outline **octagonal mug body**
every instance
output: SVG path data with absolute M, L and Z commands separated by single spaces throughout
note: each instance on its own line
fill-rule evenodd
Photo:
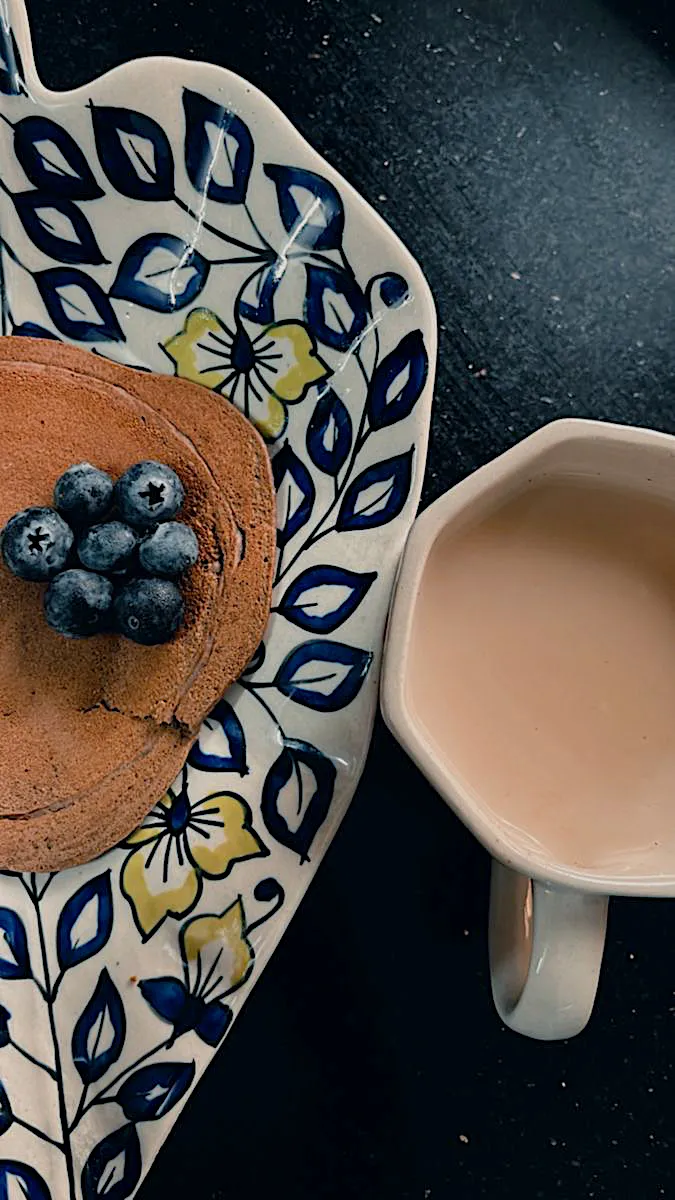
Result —
M 594 1004 L 604 945 L 609 895 L 675 896 L 675 559 L 675 438 L 664 433 L 582 420 L 564 420 L 547 425 L 451 489 L 422 514 L 414 526 L 404 554 L 389 623 L 381 695 L 384 719 L 427 778 L 492 855 L 489 945 L 493 996 L 500 1016 L 514 1030 L 543 1040 L 570 1037 L 585 1027 Z

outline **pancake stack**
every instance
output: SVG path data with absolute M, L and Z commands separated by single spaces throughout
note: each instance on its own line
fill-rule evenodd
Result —
M 261 437 L 237 410 L 212 391 L 178 379 L 136 372 L 59 343 L 25 338 L 0 338 L 0 428 L 2 441 L 0 483 L 0 528 L 16 512 L 30 505 L 50 505 L 55 480 L 73 463 L 88 461 L 117 477 L 138 460 L 157 460 L 174 468 L 184 485 L 186 498 L 181 517 L 197 533 L 200 557 L 184 578 L 185 623 L 168 644 L 146 647 L 112 635 L 71 641 L 50 630 L 43 617 L 43 586 L 28 586 L 0 566 L 0 868 L 21 871 L 53 871 L 88 861 L 123 839 L 140 823 L 180 771 L 204 717 L 246 666 L 262 637 L 269 614 L 275 546 L 275 500 L 268 455 Z

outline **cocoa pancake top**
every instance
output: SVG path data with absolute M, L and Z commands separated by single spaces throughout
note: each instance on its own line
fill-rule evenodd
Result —
M 233 407 L 208 390 L 176 379 L 137 372 L 53 342 L 0 338 L 0 422 L 3 470 L 0 474 L 0 527 L 22 507 L 51 503 L 54 481 L 71 464 L 87 460 L 117 477 L 132 463 L 146 458 L 164 461 L 179 474 L 187 493 L 182 515 L 199 536 L 199 561 L 184 580 L 185 624 L 172 643 L 146 648 L 112 636 L 70 642 L 47 628 L 42 611 L 43 588 L 21 582 L 0 566 L 0 866 L 26 870 L 51 870 L 93 857 L 133 830 L 175 777 L 204 716 L 243 669 L 261 639 L 269 611 L 274 548 L 274 498 L 267 452 L 257 433 Z

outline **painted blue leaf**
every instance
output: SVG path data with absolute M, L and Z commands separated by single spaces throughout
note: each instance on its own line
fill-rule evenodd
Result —
M 100 974 L 95 990 L 74 1027 L 71 1046 L 74 1064 L 83 1082 L 87 1085 L 100 1079 L 121 1054 L 126 1036 L 126 1020 L 122 1000 L 106 968 Z
M 264 164 L 265 174 L 275 183 L 279 209 L 283 225 L 290 237 L 286 250 L 299 247 L 320 251 L 336 249 L 341 245 L 344 232 L 345 217 L 342 202 L 334 185 L 321 176 L 311 171 L 282 165 Z
M 212 1001 L 206 1004 L 202 998 L 190 995 L 184 983 L 172 977 L 161 977 L 140 982 L 139 989 L 147 1003 L 160 1018 L 173 1026 L 173 1039 L 191 1030 L 195 1030 L 200 1038 L 213 1047 L 220 1041 L 231 1021 L 232 1014 L 229 1008 L 218 1001 Z
M 268 325 L 274 322 L 275 317 L 274 300 L 277 289 L 285 272 L 287 264 L 286 260 L 280 259 L 256 273 L 248 288 L 245 288 L 239 303 L 239 315 L 244 318 L 257 324 Z
M 321 640 L 313 640 L 301 644 L 291 651 L 280 665 L 275 680 L 276 686 L 282 693 L 300 704 L 320 712 L 333 712 L 351 703 L 359 691 L 370 666 L 372 654 L 361 649 L 340 643 Z
M 0 92 L 5 95 L 18 95 L 25 91 L 22 84 L 23 69 L 19 52 L 13 32 L 6 24 L 4 18 L 0 17 Z
M 82 1171 L 81 1180 L 82 1200 L 128 1200 L 135 1190 L 141 1178 L 142 1168 L 141 1149 L 137 1132 L 133 1124 L 127 1124 L 105 1137 L 91 1152 Z
M 370 383 L 367 401 L 367 411 L 371 427 L 377 430 L 390 426 L 406 418 L 411 412 L 420 397 L 428 375 L 428 361 L 422 331 L 416 330 L 405 335 L 394 350 L 389 353 L 376 367 Z
M 202 1040 L 211 1047 L 217 1046 L 225 1034 L 232 1020 L 232 1011 L 228 1006 L 218 1001 L 212 1001 L 204 1005 L 201 1015 L 195 1025 L 195 1031 Z
M 364 295 L 353 275 L 339 267 L 318 266 L 306 264 L 307 286 L 304 309 L 306 323 L 314 334 L 321 342 L 338 351 L 347 352 L 367 326 L 367 308 Z
M 9 1028 L 9 1022 L 11 1018 L 11 1012 L 0 1004 L 0 1048 L 5 1048 L 9 1043 L 11 1039 Z
M 264 663 L 266 655 L 266 648 L 264 642 L 261 642 L 255 651 L 253 656 L 247 665 L 243 673 L 245 675 L 251 675 L 257 672 Z
M 303 629 L 322 634 L 331 633 L 341 625 L 356 609 L 377 577 L 377 572 L 359 573 L 343 568 L 326 564 L 313 566 L 305 570 L 291 583 L 277 609 L 289 620 Z
M 205 285 L 210 269 L 209 263 L 200 253 L 181 238 L 170 234 L 147 234 L 132 244 L 123 256 L 116 278 L 110 292 L 110 297 L 127 300 L 158 312 L 167 313 L 182 309 L 197 297 Z
M 69 899 L 64 906 L 58 920 L 56 937 L 59 966 L 64 971 L 90 958 L 101 950 L 110 937 L 113 921 L 113 904 L 109 869 L 96 876 L 86 881 Z
M 302 461 L 286 441 L 272 461 L 272 470 L 277 496 L 277 543 L 281 547 L 288 543 L 310 518 L 315 500 L 315 488 L 311 475 Z
M 9 1129 L 13 1122 L 14 1117 L 9 1099 L 4 1085 L 0 1081 L 0 1137 Z
M 54 198 L 40 191 L 29 191 L 12 196 L 19 217 L 27 234 L 40 251 L 51 258 L 64 263 L 99 265 L 107 261 L 100 250 L 89 222 L 74 202 L 66 198 Z
M 44 1179 L 32 1166 L 13 1160 L 0 1160 L 0 1200 L 51 1200 L 51 1193 Z
M 181 980 L 168 976 L 146 980 L 142 980 L 139 984 L 139 989 L 143 997 L 155 1013 L 165 1021 L 172 1024 L 176 1023 L 183 1013 L 188 1000 L 187 989 Z
M 16 156 L 28 179 L 45 194 L 53 198 L 68 198 L 72 200 L 92 200 L 100 197 L 104 194 L 96 180 L 83 152 L 70 133 L 54 121 L 44 116 L 29 116 L 16 123 L 14 130 L 14 148 Z
M 3 906 L 0 910 L 0 979 L 9 980 L 28 979 L 31 975 L 31 969 L 26 932 L 23 922 L 16 912 Z
M 56 267 L 37 273 L 35 280 L 50 317 L 56 327 L 66 337 L 80 342 L 125 341 L 124 336 L 108 298 L 99 285 L 83 272 L 71 267 Z
M 410 491 L 414 448 L 410 447 L 408 451 L 367 468 L 356 477 L 348 487 L 343 499 L 336 523 L 336 528 L 341 531 L 369 529 L 385 525 L 401 513 Z
M 101 165 L 110 182 L 119 193 L 136 200 L 157 201 L 174 199 L 174 164 L 169 139 L 159 124 L 148 116 L 126 108 L 99 106 L 91 104 L 91 113 L 97 151 Z
M 307 861 L 314 838 L 329 812 L 334 790 L 336 771 L 335 764 L 310 743 L 287 739 L 281 753 L 270 769 L 264 783 L 261 801 L 261 812 L 269 833 L 279 842 L 297 854 L 302 861 Z
M 51 331 L 33 322 L 25 322 L 20 325 L 15 325 L 12 330 L 12 335 L 37 338 L 44 338 L 59 341 L 58 337 Z
M 387 308 L 398 308 L 411 296 L 407 282 L 400 274 L 391 272 L 383 275 L 379 277 L 380 293 L 380 297 Z
M 183 98 L 186 125 L 185 144 L 185 162 L 188 175 L 194 187 L 213 201 L 230 204 L 241 204 L 245 200 L 253 159 L 253 140 L 247 126 L 238 116 L 223 106 L 185 88 Z
M 314 465 L 324 472 L 335 477 L 344 465 L 351 449 L 353 433 L 351 418 L 348 409 L 332 388 L 325 388 L 321 394 L 308 425 L 306 441 L 308 454 Z
M 199 770 L 219 772 L 236 772 L 243 776 L 248 773 L 246 758 L 246 744 L 244 730 L 230 703 L 222 699 L 202 724 L 199 736 L 191 749 L 188 759 L 189 764 Z
M 120 1087 L 116 1098 L 128 1120 L 134 1122 L 156 1120 L 165 1116 L 182 1098 L 190 1087 L 195 1075 L 195 1063 L 170 1063 L 160 1062 L 141 1068 L 133 1073 Z

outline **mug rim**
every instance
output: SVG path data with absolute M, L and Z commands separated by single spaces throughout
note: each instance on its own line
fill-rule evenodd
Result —
M 563 418 L 546 424 L 447 490 L 416 519 L 403 552 L 389 617 L 381 678 L 381 708 L 387 726 L 431 784 L 493 858 L 524 875 L 543 882 L 593 893 L 641 896 L 675 896 L 675 855 L 671 874 L 614 873 L 590 868 L 576 868 L 549 856 L 543 847 L 539 855 L 508 838 L 505 821 L 495 815 L 491 821 L 487 807 L 476 800 L 451 767 L 446 765 L 408 703 L 406 694 L 407 658 L 413 623 L 414 600 L 430 551 L 443 530 L 480 497 L 499 489 L 510 477 L 517 478 L 548 451 L 578 440 L 604 445 L 628 445 L 645 449 L 667 449 L 672 455 L 675 478 L 675 436 L 653 429 L 578 418 Z

